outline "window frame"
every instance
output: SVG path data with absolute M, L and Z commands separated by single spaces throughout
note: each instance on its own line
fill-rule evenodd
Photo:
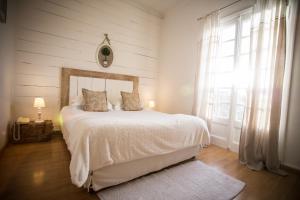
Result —
M 223 41 L 220 38 L 220 46 L 222 42 L 235 41 L 234 47 L 233 64 L 233 74 L 239 65 L 240 57 L 240 56 L 245 55 L 250 55 L 250 51 L 247 53 L 241 53 L 241 51 L 242 39 L 247 37 L 243 37 L 242 34 L 242 17 L 244 17 L 247 15 L 251 15 L 252 9 L 252 7 L 250 7 L 245 9 L 223 17 L 220 20 L 220 24 L 222 28 L 225 25 L 235 24 L 236 29 L 235 32 L 235 37 L 234 39 L 230 39 Z M 232 83 L 231 89 L 229 107 L 229 117 L 226 119 L 214 116 L 213 112 L 212 115 L 212 122 L 215 123 L 219 124 L 228 125 L 233 124 L 231 125 L 235 128 L 241 128 L 242 126 L 242 122 L 243 120 L 240 122 L 236 120 L 236 107 L 241 105 L 237 103 L 237 99 L 238 93 L 237 93 L 240 88 L 236 88 Z M 226 87 L 222 88 L 223 87 L 217 89 L 227 89 L 231 87 Z M 218 59 L 222 59 L 219 57 L 218 55 Z M 227 72 L 221 72 L 224 73 L 229 73 Z M 251 37 L 251 33 L 250 35 L 248 37 Z M 221 58 L 225 57 L 227 56 L 221 56 L 223 57 Z M 243 105 L 244 107 L 247 105 Z M 216 105 L 211 105 L 214 106 Z

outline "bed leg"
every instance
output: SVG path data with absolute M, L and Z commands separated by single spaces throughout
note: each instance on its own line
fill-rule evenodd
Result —
M 90 193 L 94 193 L 94 191 L 92 187 L 92 184 L 87 188 L 89 194 Z
M 90 170 L 88 179 L 87 184 L 87 189 L 88 193 L 93 193 L 94 191 L 92 185 L 92 179 L 93 171 L 91 171 Z

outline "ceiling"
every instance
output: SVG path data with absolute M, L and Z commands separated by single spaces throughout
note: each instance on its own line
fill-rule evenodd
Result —
M 181 0 L 131 0 L 131 1 L 140 6 L 144 7 L 144 9 L 151 10 L 154 12 L 155 12 L 162 17 L 163 17 L 164 13 L 169 9 L 173 7 L 175 4 Z

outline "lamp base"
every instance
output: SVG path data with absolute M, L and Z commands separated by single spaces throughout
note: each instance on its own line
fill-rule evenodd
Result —
M 34 121 L 37 123 L 43 123 L 44 121 L 43 119 L 42 121 L 41 113 L 42 115 L 41 110 L 41 108 L 38 108 L 38 118 Z

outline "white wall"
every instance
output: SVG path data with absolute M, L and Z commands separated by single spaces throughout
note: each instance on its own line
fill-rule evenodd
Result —
M 7 140 L 7 129 L 9 122 L 11 114 L 11 105 L 12 83 L 14 67 L 14 39 L 15 19 L 14 15 L 15 11 L 15 2 L 12 0 L 8 1 L 7 19 L 6 24 L 0 22 L 0 150 L 3 148 Z
M 144 99 L 155 99 L 156 84 L 158 69 L 158 49 L 160 35 L 161 19 L 137 8 L 121 0 L 81 0 L 77 1 L 61 0 L 22 0 L 18 2 L 18 16 L 16 56 L 16 78 L 14 104 L 15 106 L 15 116 L 28 116 L 31 118 L 36 118 L 36 111 L 32 106 L 34 96 L 44 96 L 47 108 L 44 109 L 44 118 L 53 120 L 58 123 L 60 91 L 60 70 L 62 66 L 90 70 L 135 75 L 140 77 L 140 90 Z M 112 66 L 107 69 L 98 66 L 95 57 L 97 47 L 102 42 L 104 33 L 108 33 L 111 40 L 115 58 Z
M 293 64 L 292 78 L 290 92 L 289 110 L 288 115 L 286 138 L 284 161 L 285 164 L 289 166 L 300 170 L 300 155 L 299 157 L 300 149 L 300 108 L 299 104 L 300 94 L 300 58 L 299 60 L 300 52 L 300 13 L 298 13 L 298 19 L 297 24 L 296 37 L 294 49 Z

